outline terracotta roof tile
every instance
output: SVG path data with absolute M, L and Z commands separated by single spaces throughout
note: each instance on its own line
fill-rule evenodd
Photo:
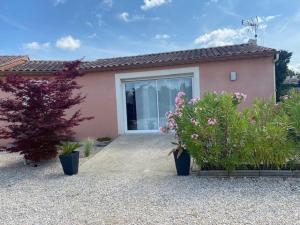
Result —
M 258 46 L 254 44 L 241 44 L 239 45 L 235 45 L 218 47 L 197 49 L 178 51 L 141 55 L 125 57 L 120 57 L 104 59 L 100 59 L 93 61 L 89 61 L 81 63 L 81 69 L 88 71 L 98 71 L 111 70 L 143 67 L 156 66 L 176 65 L 209 61 L 245 58 L 265 56 L 269 56 L 274 55 L 276 51 L 275 49 Z M 64 61 L 36 61 L 34 60 L 14 67 L 7 71 L 22 72 L 54 72 L 63 69 Z
M 8 71 L 17 72 L 54 72 L 62 70 L 64 67 L 64 63 L 67 61 L 55 61 L 37 60 L 32 60 L 25 63 L 24 64 L 18 65 L 8 70 Z
M 25 62 L 29 60 L 28 56 L 0 56 L 0 71 L 3 70 L 9 69 L 10 68 L 16 65 L 16 64 L 20 64 Z

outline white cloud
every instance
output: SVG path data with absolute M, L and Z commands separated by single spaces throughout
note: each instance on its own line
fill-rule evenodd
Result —
M 280 15 L 272 15 L 270 16 L 258 16 L 257 19 L 258 24 L 260 29 L 266 29 L 268 25 L 266 24 L 269 22 L 277 18 L 278 17 L 280 17 Z
M 265 20 L 268 21 L 272 20 L 279 16 L 280 15 L 272 15 L 274 16 L 269 16 L 265 17 Z
M 81 41 L 78 39 L 73 38 L 70 34 L 69 36 L 62 37 L 56 41 L 56 47 L 61 49 L 68 50 L 75 50 L 79 48 L 81 44 Z
M 168 39 L 171 37 L 170 35 L 166 34 L 156 34 L 154 38 L 159 40 Z
M 86 26 L 87 26 L 91 28 L 93 28 L 94 27 L 92 23 L 89 21 L 87 21 L 85 22 Z
M 38 50 L 42 50 L 46 49 L 50 47 L 50 43 L 49 42 L 41 43 L 34 41 L 32 42 L 23 44 L 23 48 L 25 49 Z
M 113 5 L 113 0 L 103 0 L 102 3 L 108 7 L 111 8 Z
M 247 39 L 247 34 L 248 30 L 245 26 L 244 28 L 238 29 L 225 28 L 214 30 L 208 33 L 199 36 L 199 37 L 195 39 L 194 43 L 200 45 L 204 47 L 208 47 L 219 46 L 230 45 L 241 42 L 245 42 Z
M 244 28 L 237 29 L 227 28 L 223 28 L 217 29 L 199 36 L 199 37 L 195 39 L 194 43 L 206 47 L 220 46 L 229 45 L 240 43 L 244 43 L 248 41 L 248 39 L 254 36 L 253 31 L 248 27 L 242 27 Z M 265 30 L 267 27 L 269 22 L 280 16 L 281 15 L 273 15 L 269 16 L 265 16 L 257 17 L 258 26 L 258 30 Z
M 98 13 L 97 15 L 96 13 L 97 23 L 98 21 L 98 26 L 101 27 L 102 26 L 104 22 L 102 16 L 102 14 Z
M 131 15 L 127 12 L 124 12 L 118 15 L 119 19 L 125 22 L 134 22 L 146 20 L 149 20 L 156 21 L 160 19 L 158 17 L 148 18 L 147 18 L 143 15 Z
M 120 19 L 126 22 L 127 22 L 131 21 L 129 19 L 129 13 L 125 12 L 124 12 L 120 14 L 119 17 Z
M 63 4 L 67 2 L 67 0 L 54 0 L 54 6 L 59 6 L 57 5 Z
M 93 33 L 87 36 L 87 37 L 91 39 L 95 38 L 96 36 L 97 38 L 97 34 L 95 33 Z
M 164 4 L 169 3 L 172 1 L 170 0 L 144 0 L 144 5 L 141 6 L 142 11 L 143 10 L 146 10 L 156 7 L 160 6 Z

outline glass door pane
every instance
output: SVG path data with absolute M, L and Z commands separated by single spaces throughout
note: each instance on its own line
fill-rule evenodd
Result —
M 174 111 L 175 107 L 175 98 L 178 92 L 182 91 L 186 93 L 186 97 L 189 101 L 192 97 L 192 79 L 191 77 L 188 77 L 184 78 L 171 78 L 161 79 L 157 81 L 158 97 L 159 119 L 159 126 L 163 126 L 166 125 L 167 121 L 165 116 L 166 112 L 170 111 Z
M 125 85 L 126 99 L 127 121 L 127 126 L 128 130 L 158 130 L 158 118 L 157 99 L 157 95 L 156 80 L 149 80 L 147 81 L 142 81 L 126 82 Z

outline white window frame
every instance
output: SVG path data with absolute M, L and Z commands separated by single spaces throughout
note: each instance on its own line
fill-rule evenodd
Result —
M 134 131 L 128 131 L 127 128 L 126 102 L 125 89 L 125 81 L 145 80 L 156 79 L 160 79 L 166 77 L 170 78 L 183 77 L 187 76 L 192 77 L 192 90 L 193 98 L 200 97 L 200 78 L 199 67 L 183 67 L 183 68 L 156 70 L 149 71 L 133 72 L 116 73 L 115 76 L 116 105 L 117 113 L 118 134 L 131 133 L 148 133 L 159 132 L 155 130 L 153 131 L 142 131 L 138 130 Z

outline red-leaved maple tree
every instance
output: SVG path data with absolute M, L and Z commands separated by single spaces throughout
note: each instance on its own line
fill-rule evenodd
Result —
M 0 99 L 0 120 L 2 125 L 0 129 L 0 138 L 11 140 L 10 144 L 1 147 L 1 151 L 14 152 L 18 152 L 23 155 L 26 160 L 30 160 L 36 162 L 53 158 L 57 156 L 57 147 L 61 142 L 70 138 L 73 134 L 72 128 L 79 125 L 79 123 L 85 120 L 92 119 L 92 117 L 82 117 L 80 109 L 71 114 L 66 115 L 67 110 L 83 102 L 85 98 L 78 90 L 82 87 L 76 82 L 75 78 L 82 75 L 78 69 L 81 61 L 75 61 L 70 63 L 66 63 L 63 70 L 48 76 L 39 76 L 35 78 L 16 75 L 9 75 L 0 81 L 0 91 L 7 93 L 9 97 Z

